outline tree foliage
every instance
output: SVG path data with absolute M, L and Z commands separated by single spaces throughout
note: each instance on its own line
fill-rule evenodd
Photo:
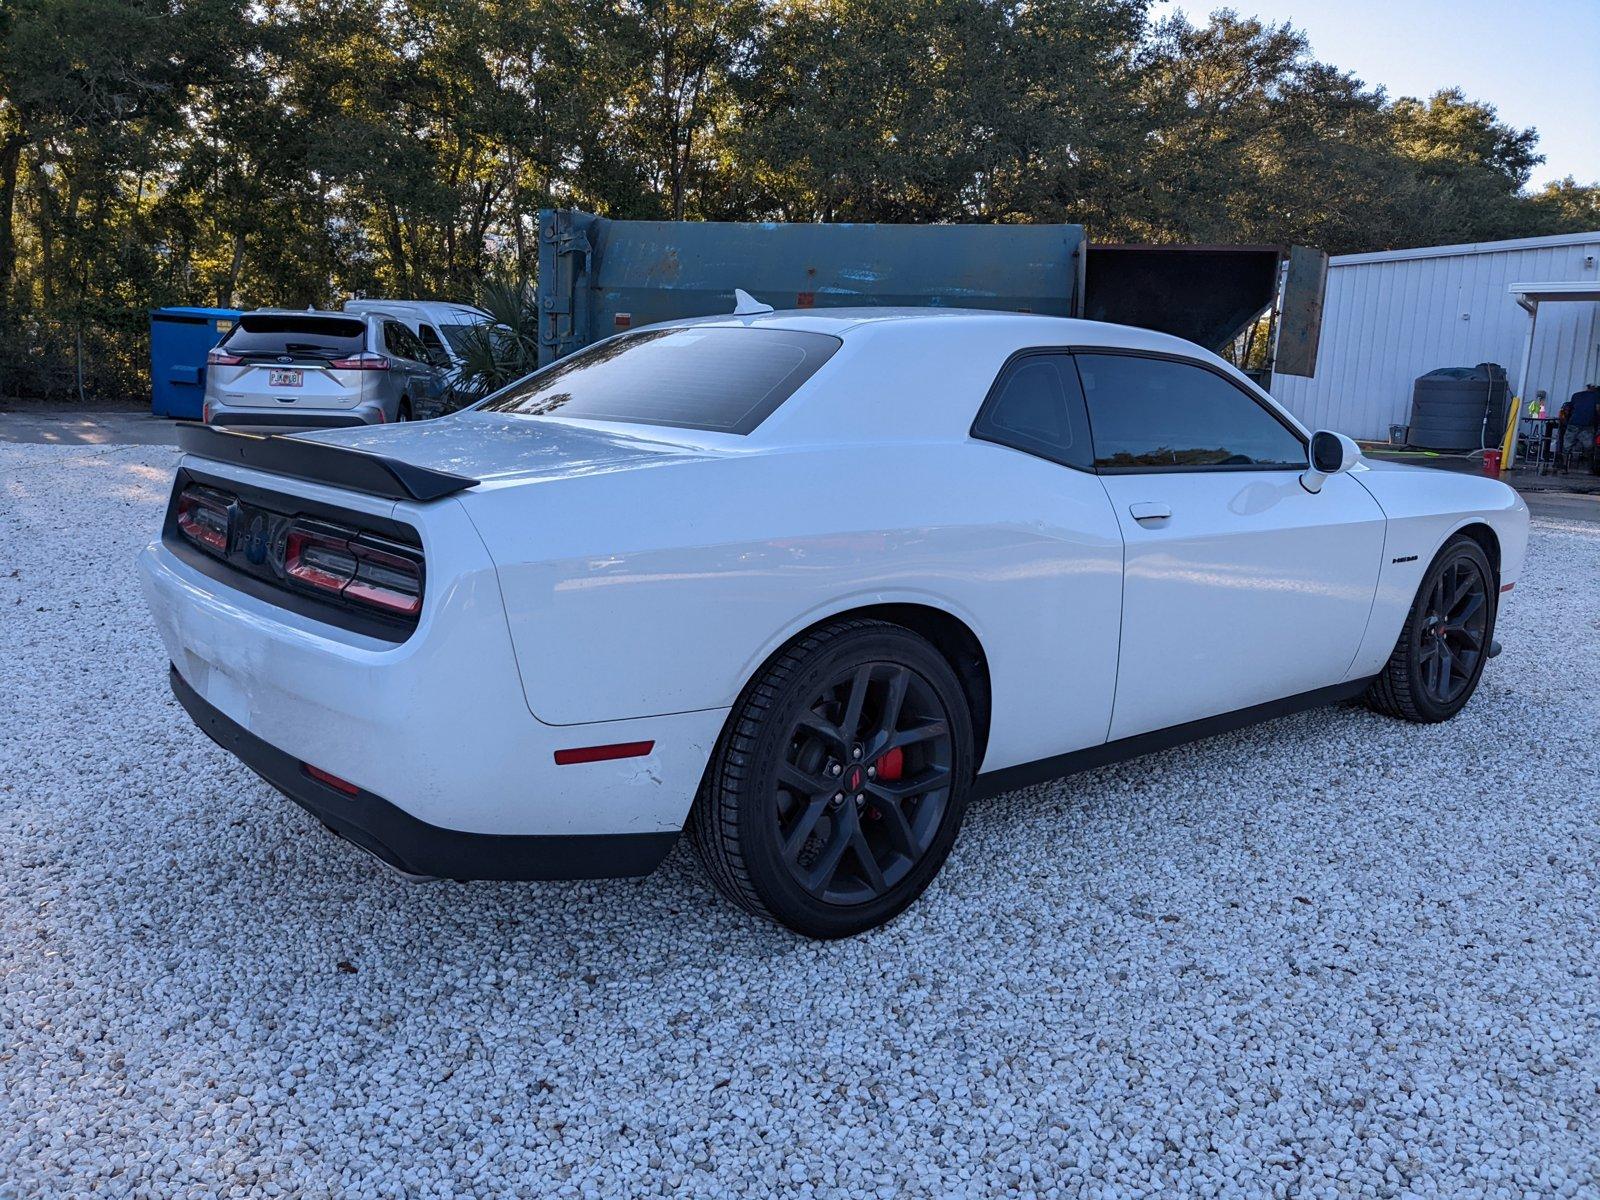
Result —
M 1201 26 L 1179 17 L 1155 23 L 1141 0 L 521 0 L 10 0 L 0 7 L 0 393 L 65 391 L 82 371 L 100 391 L 138 389 L 146 309 L 165 303 L 331 305 L 354 293 L 472 298 L 492 275 L 517 296 L 533 276 L 536 209 L 567 204 L 623 218 L 827 221 L 1079 221 L 1099 240 L 1313 243 L 1338 252 L 1595 228 L 1597 188 L 1568 179 L 1530 196 L 1523 189 L 1539 160 L 1535 131 L 1510 127 L 1460 90 L 1397 100 L 1312 55 L 1301 32 L 1221 12 Z

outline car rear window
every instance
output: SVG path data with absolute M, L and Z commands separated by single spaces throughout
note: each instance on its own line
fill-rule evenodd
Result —
M 632 332 L 617 336 L 574 353 L 487 398 L 479 407 L 485 410 L 535 416 L 556 414 L 584 419 L 658 425 L 739 434 L 749 434 L 829 359 L 842 342 L 826 334 L 764 328 L 705 328 L 690 326 Z
M 289 314 L 247 314 L 242 317 L 221 344 L 233 353 L 242 356 L 292 353 L 331 358 L 347 357 L 365 350 L 365 321 L 356 319 Z

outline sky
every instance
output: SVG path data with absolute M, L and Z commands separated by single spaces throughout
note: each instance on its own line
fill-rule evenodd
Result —
M 1181 10 L 1193 23 L 1204 23 L 1210 12 L 1224 7 L 1277 24 L 1286 20 L 1307 34 L 1316 57 L 1357 75 L 1370 85 L 1383 85 L 1391 96 L 1427 96 L 1442 87 L 1459 86 L 1471 98 L 1493 103 L 1506 123 L 1537 129 L 1546 163 L 1535 168 L 1530 187 L 1571 174 L 1581 182 L 1600 182 L 1600 0 L 1180 0 L 1161 0 L 1151 10 L 1157 18 Z

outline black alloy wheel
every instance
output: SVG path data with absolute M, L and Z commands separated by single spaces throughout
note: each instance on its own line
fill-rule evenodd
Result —
M 1473 539 L 1461 534 L 1443 547 L 1425 574 L 1404 627 L 1389 660 L 1366 694 L 1369 706 L 1387 715 L 1424 723 L 1440 722 L 1454 716 L 1474 694 L 1493 643 L 1498 601 L 1498 577 L 1482 547 Z
M 1471 559 L 1463 555 L 1447 562 L 1430 589 L 1424 616 L 1416 631 L 1419 640 L 1418 653 L 1423 687 L 1428 698 L 1441 706 L 1452 704 L 1475 680 L 1477 667 L 1487 647 L 1489 581 Z
M 851 905 L 878 898 L 900 883 L 931 846 L 940 826 L 952 782 L 953 743 L 945 710 L 929 682 L 901 663 L 878 661 L 850 667 L 831 678 L 792 721 L 785 760 L 778 769 L 772 811 L 786 866 L 805 891 L 830 904 Z
M 748 685 L 729 718 L 688 824 L 690 839 L 717 888 L 743 907 L 813 938 L 835 938 L 861 932 L 890 920 L 921 894 L 943 863 L 958 832 L 974 768 L 973 734 L 967 698 L 952 666 L 934 646 L 912 631 L 879 620 L 845 619 L 802 635 L 772 659 Z

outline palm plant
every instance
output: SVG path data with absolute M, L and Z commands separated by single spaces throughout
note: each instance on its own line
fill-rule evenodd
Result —
M 538 365 L 538 310 L 534 288 L 527 282 L 501 276 L 488 278 L 481 287 L 476 305 L 491 315 L 491 320 L 466 331 L 461 348 L 463 362 L 458 389 L 467 401 L 486 395 L 532 372 Z

